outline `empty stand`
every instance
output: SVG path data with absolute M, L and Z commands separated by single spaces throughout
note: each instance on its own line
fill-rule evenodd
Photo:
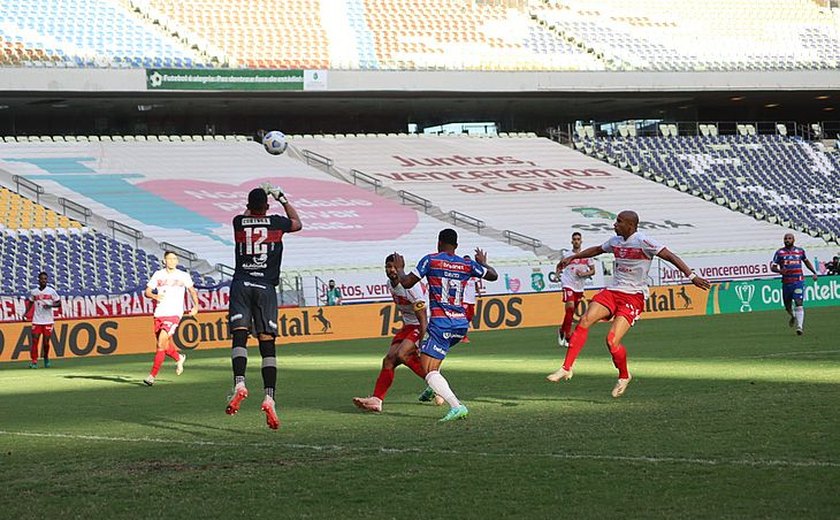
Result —
M 305 138 L 295 141 L 296 146 L 333 158 L 337 166 L 357 170 L 389 187 L 418 195 L 449 211 L 459 211 L 484 221 L 488 226 L 501 230 L 509 230 L 535 238 L 555 249 L 567 248 L 572 231 L 581 230 L 586 244 L 600 243 L 611 236 L 615 213 L 625 209 L 636 209 L 643 220 L 641 227 L 679 252 L 700 254 L 715 251 L 738 251 L 777 247 L 784 229 L 647 180 L 548 140 L 540 138 L 491 138 L 405 136 L 401 137 L 365 137 L 326 139 Z M 825 244 L 820 240 L 802 237 L 803 244 Z
M 751 135 L 744 127 L 745 135 L 619 138 L 600 138 L 584 141 L 585 145 L 592 144 L 596 153 L 601 152 L 614 159 L 660 175 L 675 186 L 733 202 L 739 210 L 752 214 L 774 217 L 788 226 L 800 229 L 815 230 L 836 240 L 840 237 L 840 164 L 836 154 L 826 154 L 819 145 L 795 137 L 760 135 Z
M 79 223 L 42 206 L 5 188 L 0 187 L 0 226 L 13 229 L 74 228 L 82 227 Z
M 157 28 L 130 13 L 122 3 L 103 0 L 28 0 L 3 2 L 0 12 L 0 44 L 4 49 L 4 59 L 17 63 L 46 64 L 86 67 L 190 67 L 199 65 L 200 61 L 195 53 L 184 46 L 177 40 L 163 33 Z
M 172 243 L 189 250 L 213 264 L 233 265 L 231 218 L 244 210 L 248 191 L 267 180 L 284 187 L 300 213 L 304 224 L 303 231 L 284 237 L 283 268 L 299 270 L 350 267 L 381 267 L 386 255 L 396 250 L 403 252 L 410 262 L 435 249 L 437 232 L 447 225 L 425 213 L 421 206 L 389 199 L 339 180 L 293 159 L 292 150 L 278 157 L 268 155 L 257 142 L 213 141 L 167 143 L 154 141 L 112 142 L 93 143 L 28 143 L 6 144 L 0 149 L 0 168 L 33 180 L 44 187 L 48 193 L 75 201 L 89 208 L 98 216 L 132 226 L 157 241 Z M 534 254 L 478 234 L 468 224 L 461 227 L 461 243 L 468 249 L 478 246 L 491 250 L 496 261 L 532 260 L 536 258 Z M 274 210 L 283 211 L 275 203 Z
M 746 70 L 835 68 L 840 58 L 840 34 L 836 18 L 829 9 L 822 8 L 810 0 L 642 0 L 630 2 L 619 0 L 543 0 L 531 10 L 534 16 L 552 27 L 561 35 L 603 56 L 616 68 L 651 70 Z

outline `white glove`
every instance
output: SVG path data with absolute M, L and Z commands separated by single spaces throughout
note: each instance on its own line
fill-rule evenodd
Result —
M 278 186 L 274 186 L 267 182 L 264 183 L 259 186 L 269 195 L 282 204 L 287 204 L 288 201 L 284 194 L 282 189 Z

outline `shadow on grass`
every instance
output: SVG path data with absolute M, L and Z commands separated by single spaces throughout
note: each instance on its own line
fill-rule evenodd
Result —
M 79 379 L 108 382 L 118 383 L 141 387 L 146 386 L 143 382 L 135 379 L 124 376 L 115 376 L 93 375 L 67 375 L 61 376 L 65 379 Z

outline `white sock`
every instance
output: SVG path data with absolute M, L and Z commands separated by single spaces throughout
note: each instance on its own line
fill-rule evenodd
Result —
M 798 328 L 802 329 L 804 321 L 804 306 L 796 306 L 794 310 L 794 314 Z
M 451 389 L 446 379 L 437 371 L 431 371 L 426 375 L 425 379 L 428 385 L 434 390 L 437 395 L 441 397 L 453 408 L 460 406 L 460 402 Z

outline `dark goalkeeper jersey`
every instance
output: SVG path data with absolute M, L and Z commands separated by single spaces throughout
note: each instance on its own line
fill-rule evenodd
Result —
M 279 282 L 279 278 L 283 247 L 282 236 L 291 229 L 291 220 L 285 216 L 275 215 L 256 216 L 237 215 L 233 220 L 235 247 L 235 267 L 234 280 L 246 280 L 266 283 L 276 286 Z

